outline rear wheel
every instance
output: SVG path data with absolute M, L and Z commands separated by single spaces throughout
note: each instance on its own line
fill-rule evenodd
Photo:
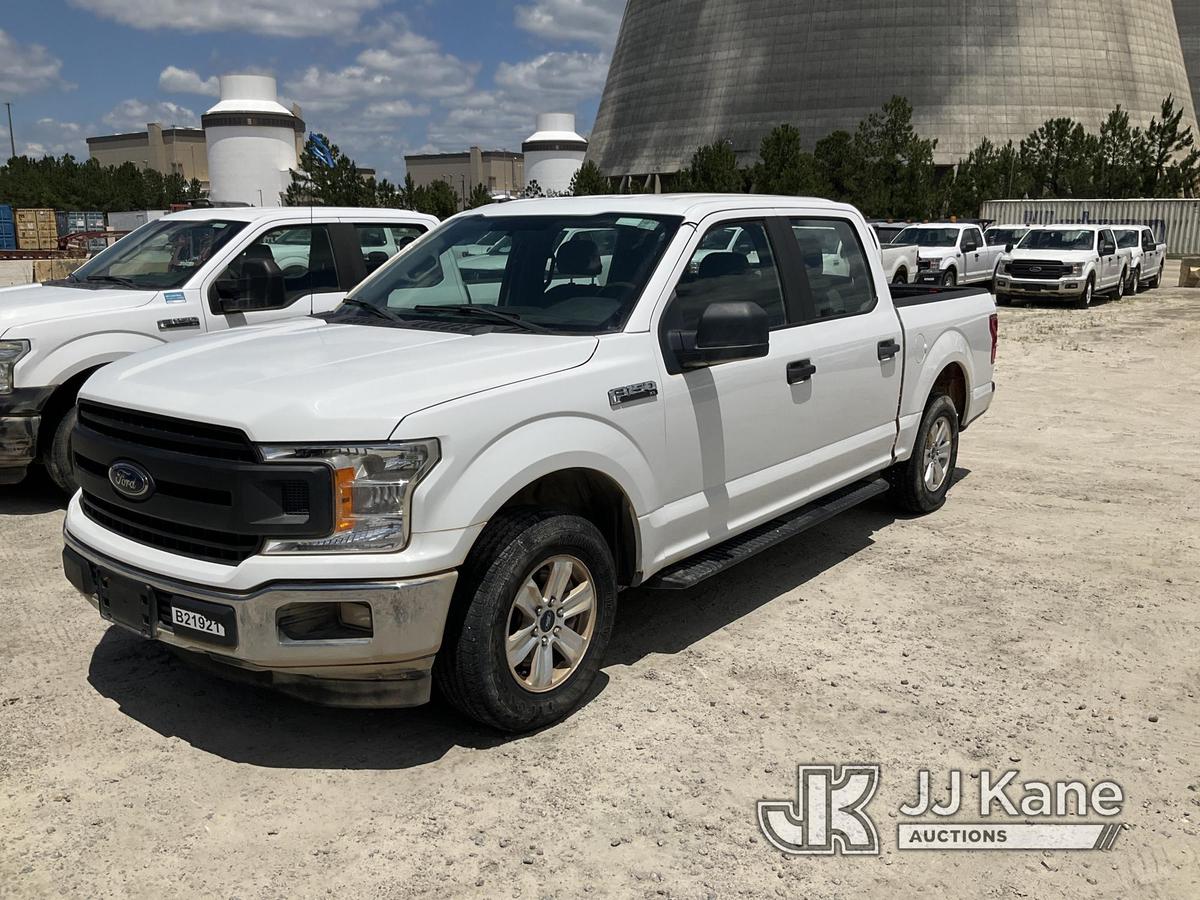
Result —
M 892 279 L 892 284 L 897 285 L 908 284 L 907 271 L 903 268 L 899 268 Z
M 594 525 L 579 516 L 529 509 L 500 514 L 491 521 L 463 566 L 442 649 L 435 662 L 435 684 L 452 705 L 475 720 L 504 731 L 521 732 L 543 727 L 571 713 L 582 701 L 598 672 L 614 623 L 616 599 L 615 567 L 609 546 Z
M 944 504 L 947 491 L 952 483 L 957 457 L 959 434 L 959 413 L 948 395 L 938 394 L 929 400 L 919 428 L 915 446 L 909 459 L 892 467 L 886 474 L 891 486 L 890 495 L 895 503 L 908 512 L 923 514 L 935 511 Z
M 74 493 L 78 487 L 71 450 L 71 435 L 77 420 L 76 406 L 72 405 L 62 416 L 49 433 L 49 443 L 44 452 L 43 461 L 49 477 L 60 490 L 69 495 Z
M 957 286 L 957 273 L 955 269 L 949 268 L 943 275 L 941 281 L 942 286 L 949 287 L 953 287 Z

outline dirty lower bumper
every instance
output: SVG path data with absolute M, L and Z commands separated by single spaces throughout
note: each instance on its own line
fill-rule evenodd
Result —
M 12 484 L 22 480 L 28 467 L 36 458 L 37 436 L 41 421 L 41 414 L 54 389 L 50 387 L 37 388 L 19 388 L 0 396 L 0 484 Z
M 439 646 L 458 573 L 452 572 L 389 582 L 316 582 L 272 583 L 246 593 L 235 593 L 174 580 L 131 568 L 88 548 L 67 532 L 62 564 L 67 578 L 109 621 L 183 651 L 193 661 L 224 676 L 260 684 L 309 701 L 336 706 L 413 706 L 429 701 L 432 663 Z M 317 632 L 300 638 L 286 634 L 283 629 L 309 612 L 317 617 L 342 603 L 370 607 L 370 625 L 358 636 Z

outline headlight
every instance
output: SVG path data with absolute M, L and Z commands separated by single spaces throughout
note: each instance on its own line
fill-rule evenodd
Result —
M 1071 275 L 1075 277 L 1082 276 L 1084 268 L 1084 263 L 1076 263 L 1071 266 Z
M 1001 261 L 999 268 L 1000 273 L 1005 275 L 1009 274 L 1009 261 Z
M 412 494 L 419 483 L 438 461 L 440 453 L 437 439 L 406 442 L 322 448 L 302 446 L 266 446 L 259 448 L 266 461 L 322 461 L 334 469 L 334 531 L 327 537 L 312 539 L 268 540 L 262 552 L 280 554 L 294 553 L 387 552 L 401 550 L 408 544 L 411 522 L 410 511 Z
M 11 394 L 14 388 L 14 372 L 15 364 L 30 351 L 30 342 L 26 340 L 0 341 L 0 395 Z

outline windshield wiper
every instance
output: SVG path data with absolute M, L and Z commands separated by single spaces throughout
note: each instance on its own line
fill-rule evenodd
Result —
M 524 320 L 517 314 L 503 311 L 490 306 L 466 304 L 450 304 L 446 305 L 418 305 L 412 308 L 417 312 L 435 312 L 447 310 L 470 315 L 477 315 L 503 322 L 531 332 L 547 334 L 555 333 L 550 329 Z
M 89 275 L 83 280 L 87 282 L 98 283 L 112 283 L 133 288 L 142 288 L 142 286 L 130 279 L 119 276 L 107 275 Z
M 379 307 L 366 301 L 355 298 L 343 298 L 342 305 L 349 305 L 369 311 L 379 317 L 389 321 L 401 324 L 405 324 L 403 319 L 389 309 L 383 307 Z

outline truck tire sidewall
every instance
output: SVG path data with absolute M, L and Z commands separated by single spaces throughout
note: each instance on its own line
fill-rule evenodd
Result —
M 897 270 L 892 279 L 892 285 L 902 285 L 907 283 L 907 271 L 902 267 Z
M 484 546 L 492 556 L 464 566 L 455 603 L 465 604 L 458 634 L 446 633 L 444 644 L 456 644 L 445 660 L 458 671 L 446 674 L 452 679 L 452 690 L 442 692 L 465 713 L 488 725 L 510 732 L 524 732 L 545 726 L 568 715 L 583 701 L 598 672 L 614 625 L 616 600 L 615 566 L 609 546 L 594 525 L 579 516 L 533 511 L 511 525 L 495 523 L 507 532 Z M 537 694 L 520 686 L 509 669 L 505 649 L 512 604 L 520 587 L 545 560 L 558 555 L 571 555 L 582 561 L 593 578 L 595 621 L 591 642 L 576 669 L 561 685 Z
M 925 514 L 935 511 L 944 505 L 947 493 L 954 480 L 959 441 L 959 413 L 950 397 L 944 394 L 937 394 L 930 399 L 925 409 L 911 456 L 892 473 L 893 496 L 903 508 L 912 513 Z M 925 466 L 924 457 L 936 423 L 943 418 L 948 422 L 951 432 L 951 449 L 947 475 L 937 490 L 931 490 L 924 481 Z
M 957 271 L 952 267 L 943 272 L 941 284 L 946 287 L 957 287 Z
M 1090 307 L 1094 293 L 1095 285 L 1095 280 L 1094 275 L 1089 275 L 1086 281 L 1084 290 L 1076 301 L 1077 308 L 1085 309 Z
M 1140 267 L 1136 267 L 1131 271 L 1127 293 L 1131 296 L 1135 296 L 1139 292 L 1141 277 L 1141 271 Z
M 52 432 L 49 437 L 50 442 L 44 454 L 44 462 L 46 470 L 52 482 L 67 495 L 73 494 L 78 487 L 71 451 L 71 435 L 77 420 L 77 407 L 73 404 L 55 424 Z
M 1114 298 L 1120 300 L 1125 296 L 1128 277 L 1128 270 L 1123 268 L 1120 275 L 1113 292 Z

